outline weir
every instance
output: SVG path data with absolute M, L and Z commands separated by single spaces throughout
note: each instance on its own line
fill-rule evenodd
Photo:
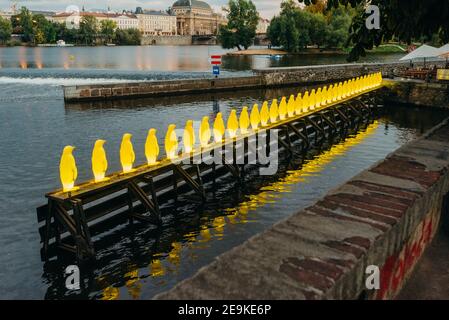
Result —
M 219 142 L 210 142 L 210 137 L 206 144 L 188 153 L 180 153 L 173 159 L 167 156 L 158 162 L 151 165 L 142 165 L 127 173 L 117 172 L 108 176 L 106 181 L 99 182 L 91 181 L 83 182 L 71 190 L 57 190 L 46 194 L 49 203 L 36 209 L 42 245 L 42 258 L 47 259 L 57 253 L 60 249 L 74 253 L 79 261 L 95 258 L 95 248 L 90 229 L 94 225 L 119 215 L 125 215 L 131 222 L 135 220 L 159 226 L 164 225 L 159 206 L 165 202 L 186 195 L 194 202 L 207 202 L 209 192 L 213 191 L 220 183 L 221 178 L 231 175 L 237 184 L 243 184 L 252 171 L 266 167 L 267 163 L 248 163 L 248 159 L 255 155 L 270 154 L 270 150 L 278 147 L 278 155 L 296 157 L 320 140 L 325 140 L 345 131 L 356 124 L 373 117 L 379 105 L 374 92 L 382 87 L 380 74 L 374 74 L 330 86 L 327 94 L 304 96 L 294 99 L 295 109 L 270 110 L 271 120 L 264 127 L 258 119 L 255 129 L 244 133 L 241 119 L 235 130 L 240 129 L 238 134 L 229 136 L 231 128 L 228 122 L 228 137 Z M 221 163 L 211 162 L 211 158 L 222 159 Z M 267 139 L 274 135 L 276 139 Z

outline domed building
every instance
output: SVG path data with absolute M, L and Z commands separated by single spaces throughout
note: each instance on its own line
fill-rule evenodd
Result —
M 177 19 L 177 29 L 179 35 L 214 35 L 218 34 L 219 26 L 222 24 L 226 24 L 226 19 L 221 15 L 214 12 L 209 4 L 203 1 L 195 0 L 178 0 L 172 5 L 171 9 L 172 13 L 176 15 Z

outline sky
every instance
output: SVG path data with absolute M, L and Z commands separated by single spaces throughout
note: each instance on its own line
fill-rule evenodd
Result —
M 154 10 L 166 9 L 173 4 L 175 0 L 94 0 L 96 1 L 88 0 L 30 0 L 20 1 L 0 0 L 0 9 L 4 10 L 11 7 L 12 3 L 16 3 L 18 8 L 25 6 L 30 9 L 39 10 L 64 11 L 69 5 L 77 5 L 80 9 L 84 5 L 85 9 L 106 9 L 109 7 L 113 10 L 123 10 L 121 9 L 133 10 L 137 7 L 142 7 L 146 9 L 156 9 Z M 270 19 L 279 12 L 281 0 L 253 0 L 261 16 L 264 18 Z M 228 0 L 206 0 L 214 9 L 216 11 L 221 12 L 221 8 L 227 4 Z

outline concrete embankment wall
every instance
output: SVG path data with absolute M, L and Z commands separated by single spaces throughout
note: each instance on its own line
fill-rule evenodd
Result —
M 253 88 L 269 88 L 283 86 L 318 84 L 324 82 L 338 81 L 367 74 L 368 73 L 382 71 L 385 76 L 396 74 L 407 67 L 408 64 L 398 64 L 346 64 L 323 66 L 315 66 L 284 68 L 278 68 L 260 69 L 254 70 L 254 76 L 230 78 L 208 79 L 196 79 L 131 83 L 96 85 L 90 85 L 68 86 L 64 87 L 64 96 L 66 101 L 78 101 L 101 100 L 140 97 L 148 97 L 166 95 L 174 95 L 204 92 L 246 89 Z
M 264 232 L 216 258 L 213 263 L 201 269 L 195 276 L 182 282 L 170 291 L 158 295 L 155 299 L 355 299 L 359 298 L 378 299 L 394 298 L 401 289 L 437 230 L 441 214 L 443 201 L 449 190 L 449 121 L 447 120 L 420 138 L 402 147 L 380 162 L 329 193 L 313 205 L 278 223 Z M 366 269 L 372 265 L 380 268 L 380 290 L 367 290 L 365 283 L 367 278 Z
M 172 46 L 179 45 L 192 45 L 192 36 L 143 36 L 141 40 L 141 45 L 174 45 Z
M 449 84 L 435 83 L 427 83 L 403 80 L 397 80 L 393 81 L 385 81 L 386 87 L 389 88 L 388 93 L 385 98 L 387 102 L 413 104 L 423 106 L 427 106 L 443 108 L 449 108 Z

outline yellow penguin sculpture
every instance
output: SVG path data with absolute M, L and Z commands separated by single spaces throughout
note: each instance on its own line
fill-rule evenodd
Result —
M 250 125 L 250 120 L 247 106 L 246 106 L 242 109 L 239 120 L 240 132 L 242 134 L 246 134 L 248 133 L 248 129 Z
M 222 114 L 220 111 L 219 113 L 217 113 L 214 123 L 213 129 L 214 131 L 214 140 L 216 143 L 220 143 L 222 142 L 225 135 L 225 127 L 223 119 Z
M 239 127 L 239 124 L 237 116 L 236 111 L 235 109 L 232 109 L 228 119 L 227 126 L 227 128 L 228 134 L 230 138 L 234 138 L 237 136 L 237 132 Z
M 105 175 L 108 167 L 108 163 L 105 150 L 104 149 L 105 140 L 97 140 L 94 145 L 94 146 L 91 159 L 92 163 L 92 169 L 94 176 L 94 181 L 96 182 L 100 182 L 105 180 Z
M 183 135 L 183 138 L 184 152 L 188 153 L 192 153 L 196 142 L 194 129 L 193 126 L 193 121 L 189 119 L 186 123 Z
M 309 101 L 309 93 L 307 90 L 304 94 L 302 99 L 303 103 L 303 108 L 302 112 L 308 112 L 309 108 L 308 109 Z
M 157 163 L 157 159 L 160 151 L 158 142 L 157 137 L 156 135 L 157 131 L 156 129 L 150 129 L 148 133 L 148 134 L 145 145 L 145 155 L 147 160 L 147 164 L 149 165 L 153 165 Z
M 165 140 L 165 149 L 166 155 L 168 159 L 173 159 L 177 157 L 178 153 L 178 141 L 177 136 L 175 131 L 176 129 L 176 125 L 174 124 L 170 124 L 166 133 Z
M 201 147 L 204 148 L 208 146 L 211 138 L 211 132 L 209 122 L 209 118 L 208 116 L 204 116 L 201 123 L 199 131 L 200 141 Z
M 268 125 L 268 122 L 270 118 L 270 114 L 268 106 L 268 102 L 266 101 L 265 100 L 260 111 L 260 115 L 261 125 L 264 127 Z
M 318 109 L 321 107 L 322 101 L 322 91 L 321 87 L 319 88 L 318 89 L 316 93 L 315 104 L 315 108 Z
M 73 150 L 76 148 L 72 146 L 66 146 L 63 151 L 60 161 L 60 178 L 63 188 L 63 192 L 67 192 L 72 191 L 76 189 L 74 185 L 78 175 L 75 159 L 73 155 Z
M 128 133 L 127 133 L 123 135 L 120 151 L 120 159 L 123 171 L 123 173 L 127 173 L 131 172 L 133 168 L 133 164 L 135 160 L 135 155 L 132 143 L 131 141 L 132 135 Z
M 257 104 L 254 104 L 252 110 L 251 109 L 250 120 L 251 126 L 254 131 L 258 129 L 259 125 L 261 120 L 260 117 L 259 109 Z
M 287 114 L 289 118 L 294 116 L 295 112 L 295 107 L 296 103 L 295 96 L 293 95 L 291 95 L 288 101 L 287 106 Z
M 302 113 L 303 105 L 303 101 L 301 93 L 298 93 L 295 103 L 295 113 L 296 115 L 300 115 Z
M 316 92 L 314 88 L 310 94 L 309 99 L 309 110 L 315 110 L 316 96 Z
M 327 104 L 327 97 L 328 91 L 327 86 L 324 86 L 323 90 L 322 88 L 321 97 L 321 105 L 324 106 Z
M 270 109 L 269 113 L 270 115 L 270 121 L 272 124 L 276 123 L 277 119 L 278 119 L 279 113 L 278 103 L 277 99 L 273 99 Z
M 284 98 L 283 96 L 279 105 L 278 112 L 279 118 L 281 121 L 286 119 L 287 115 L 287 103 L 285 95 Z

